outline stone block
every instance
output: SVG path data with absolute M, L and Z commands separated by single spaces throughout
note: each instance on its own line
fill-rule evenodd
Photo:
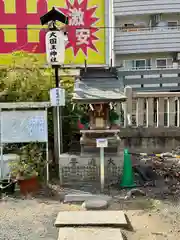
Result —
M 91 228 L 70 228 L 64 227 L 66 228 L 61 228 L 60 227 L 58 240 L 101 240 L 99 239 L 108 240 L 123 240 L 122 234 L 120 230 L 121 229 L 113 228 L 99 228 L 95 227 Z
M 72 211 L 62 211 L 61 213 L 60 211 L 55 222 L 55 226 L 58 227 L 86 226 L 110 226 L 127 227 L 128 225 L 126 217 L 123 211 Z
M 82 193 L 84 194 L 78 193 L 74 194 L 69 194 L 65 195 L 64 201 L 65 203 L 80 202 L 84 202 L 88 200 L 93 200 L 97 199 L 102 200 L 109 201 L 113 198 L 112 197 L 105 195 L 96 195 L 88 193 Z
M 82 205 L 82 207 L 88 210 L 103 210 L 108 208 L 108 201 L 99 199 L 95 199 L 93 200 L 89 200 L 85 201 Z

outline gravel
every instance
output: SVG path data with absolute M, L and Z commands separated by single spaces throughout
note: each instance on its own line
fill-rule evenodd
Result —
M 58 239 L 58 231 L 54 226 L 54 222 L 57 216 L 57 215 L 61 208 L 61 204 L 58 202 L 41 202 L 36 199 L 31 200 L 11 199 L 0 201 L 0 240 L 37 240 L 41 239 L 48 240 L 54 240 Z
M 66 204 L 61 203 L 58 200 L 49 198 L 36 198 L 23 200 L 19 198 L 11 198 L 7 197 L 0 201 L 0 240 L 38 240 L 42 239 L 47 240 L 58 240 L 58 230 L 54 226 L 55 220 L 59 211 L 74 211 L 83 210 L 80 205 Z M 180 206 L 180 202 L 175 205 L 168 201 L 165 205 L 160 201 L 153 201 L 153 209 L 151 202 L 151 206 L 145 206 L 147 203 L 145 197 L 139 199 L 136 198 L 122 204 L 121 199 L 112 201 L 109 207 L 109 210 L 124 210 L 128 216 L 135 230 L 135 232 L 126 231 L 125 234 L 128 239 L 138 240 L 143 239 L 149 240 L 154 239 L 161 240 L 159 239 L 180 240 L 180 229 L 179 225 L 180 217 L 179 212 Z M 165 233 L 168 237 L 160 236 L 153 236 L 158 233 Z
M 58 200 L 60 200 L 60 194 L 54 196 L 51 191 L 49 193 L 47 188 L 40 195 L 35 198 L 21 199 L 19 195 L 15 198 L 6 197 L 0 200 L 0 240 L 38 240 L 42 239 L 47 240 L 58 240 L 58 229 L 54 228 L 54 223 L 59 212 L 62 211 L 73 211 L 84 210 L 81 205 L 69 204 L 64 204 Z M 171 232 L 167 232 L 168 238 L 159 238 L 159 235 L 156 239 L 180 240 L 180 229 L 179 225 L 180 217 L 179 211 L 180 207 L 180 202 L 176 202 L 176 204 L 169 199 L 165 200 L 154 200 L 157 190 L 158 194 L 162 187 L 161 185 L 150 189 L 144 188 L 143 190 L 147 193 L 147 197 L 143 196 L 132 198 L 128 200 L 123 200 L 127 193 L 125 190 L 119 191 L 111 189 L 111 194 L 116 197 L 110 202 L 109 210 L 124 210 L 130 218 L 131 223 L 137 231 L 135 233 L 125 232 L 129 239 L 139 240 L 142 239 L 155 239 L 152 233 L 161 232 L 166 232 L 169 228 Z M 69 193 L 70 191 L 64 191 L 61 188 L 55 191 L 61 193 L 64 197 L 64 192 Z M 146 227 L 141 223 L 146 223 Z

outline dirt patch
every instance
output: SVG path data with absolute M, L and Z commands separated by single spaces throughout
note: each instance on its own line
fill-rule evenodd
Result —
M 125 232 L 127 239 L 131 240 L 145 240 L 143 239 L 150 240 L 154 239 L 159 240 L 165 240 L 163 239 L 171 240 L 176 239 L 178 240 L 180 236 L 178 232 L 178 231 L 175 230 L 173 225 L 169 222 L 165 222 L 163 218 L 159 215 L 155 213 L 150 213 L 138 211 L 128 211 L 128 215 L 130 220 L 132 223 L 134 228 L 134 232 Z
M 30 197 L 24 200 L 16 196 L 16 198 L 5 197 L 0 202 L 0 240 L 38 240 L 42 238 L 45 240 L 55 240 L 58 236 L 58 231 L 53 225 L 59 211 L 83 211 L 81 205 L 69 204 L 63 204 L 60 200 L 64 193 L 65 192 L 61 189 L 57 195 L 53 190 L 53 194 L 49 191 L 46 190 L 34 198 Z M 133 231 L 129 231 L 123 230 L 124 237 L 125 237 L 129 240 L 165 240 L 163 239 L 172 240 L 180 240 L 180 229 L 179 225 L 180 217 L 180 202 L 174 202 L 170 200 L 156 200 L 147 196 L 137 197 L 126 200 L 122 199 L 122 191 L 116 191 L 113 195 L 114 197 L 109 208 L 111 210 L 124 210 L 128 217 L 133 227 Z

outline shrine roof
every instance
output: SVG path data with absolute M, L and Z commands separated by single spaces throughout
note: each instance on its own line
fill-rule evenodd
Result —
M 81 72 L 81 79 L 75 87 L 73 99 L 75 101 L 92 102 L 105 101 L 103 102 L 110 101 L 124 101 L 126 100 L 126 96 L 124 95 L 123 88 L 121 84 L 121 82 L 118 78 L 115 70 L 111 71 L 108 69 L 96 69 L 92 68 L 87 71 L 88 72 L 82 71 Z

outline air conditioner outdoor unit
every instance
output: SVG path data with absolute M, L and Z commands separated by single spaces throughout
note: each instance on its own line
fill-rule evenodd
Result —
M 177 53 L 177 60 L 180 60 L 180 53 Z

